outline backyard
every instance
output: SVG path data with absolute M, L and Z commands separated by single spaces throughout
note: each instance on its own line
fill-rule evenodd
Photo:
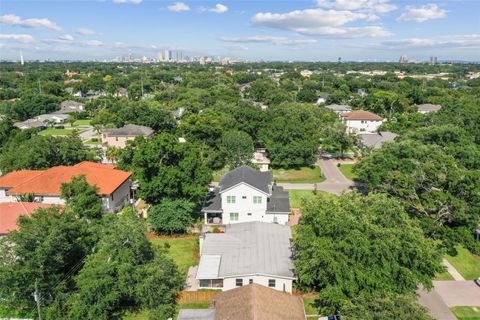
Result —
M 445 257 L 457 270 L 466 280 L 472 280 L 480 277 L 480 257 L 472 254 L 466 249 L 460 246 L 457 246 L 457 255 L 453 256 L 447 255 Z
M 155 245 L 159 246 L 168 250 L 168 255 L 174 260 L 178 267 L 181 272 L 186 275 L 189 267 L 197 264 L 199 259 L 198 246 L 198 237 L 192 236 L 185 236 L 187 237 L 167 238 L 153 238 L 149 240 Z
M 52 135 L 53 136 L 63 136 L 70 135 L 74 133 L 74 130 L 64 129 L 48 128 L 40 132 L 39 135 L 48 136 Z

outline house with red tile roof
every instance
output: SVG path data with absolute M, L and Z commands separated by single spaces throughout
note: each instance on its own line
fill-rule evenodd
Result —
M 20 216 L 25 215 L 30 215 L 36 210 L 40 208 L 47 208 L 53 206 L 52 204 L 39 203 L 31 202 L 6 202 L 4 203 L 0 203 L 0 237 L 5 235 L 12 231 L 18 230 L 17 220 Z
M 124 171 L 115 169 L 113 166 L 85 161 L 72 166 L 58 166 L 43 170 L 24 170 L 11 172 L 0 178 L 0 202 L 16 202 L 18 197 L 25 194 L 34 194 L 36 202 L 52 204 L 64 204 L 64 200 L 60 198 L 62 184 L 70 182 L 73 177 L 84 175 L 89 184 L 97 187 L 98 191 L 102 198 L 102 206 L 105 211 L 118 211 L 130 201 L 131 183 L 131 172 Z
M 370 133 L 377 132 L 378 129 L 384 121 L 385 119 L 371 112 L 363 110 L 353 110 L 355 111 L 348 112 L 341 114 L 342 123 L 343 122 L 347 128 L 347 133 L 354 134 L 362 132 L 368 132 Z

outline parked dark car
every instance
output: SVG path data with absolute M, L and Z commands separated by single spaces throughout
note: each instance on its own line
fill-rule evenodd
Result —
M 479 287 L 480 285 L 480 277 L 479 277 L 473 281 L 476 283 Z
M 61 125 L 58 125 L 53 128 L 57 129 L 65 129 L 65 126 Z

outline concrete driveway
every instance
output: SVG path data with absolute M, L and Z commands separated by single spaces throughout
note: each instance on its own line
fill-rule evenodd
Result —
M 421 287 L 417 291 L 418 298 L 418 302 L 423 306 L 428 309 L 430 314 L 434 319 L 439 320 L 458 320 L 453 313 L 445 303 L 440 296 L 436 291 L 435 288 L 428 292 Z
M 434 286 L 436 291 L 448 307 L 463 306 L 480 307 L 480 287 L 476 285 L 473 281 L 433 281 Z

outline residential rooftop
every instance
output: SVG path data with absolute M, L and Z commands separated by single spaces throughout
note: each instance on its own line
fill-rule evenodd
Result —
M 0 178 L 0 189 L 7 189 L 7 195 L 17 195 L 31 193 L 36 195 L 57 196 L 61 195 L 61 184 L 70 182 L 72 178 L 76 176 L 85 175 L 87 182 L 91 185 L 97 186 L 100 195 L 110 195 L 128 179 L 130 178 L 131 172 L 116 170 L 113 166 L 85 161 L 72 166 L 58 166 L 43 170 L 24 170 L 11 172 Z
M 243 182 L 267 194 L 271 193 L 270 192 L 270 186 L 273 179 L 273 174 L 270 172 L 261 172 L 254 169 L 248 166 L 244 165 L 222 175 L 219 185 L 220 190 L 219 191 L 220 193 L 238 184 Z
M 136 125 L 132 124 L 128 124 L 120 128 L 108 129 L 103 130 L 103 133 L 109 136 L 116 137 L 121 137 L 128 136 L 126 137 L 135 136 L 142 136 L 146 137 L 151 136 L 154 132 L 151 128 L 144 126 Z
M 394 141 L 397 136 L 398 138 L 398 134 L 391 132 L 385 131 L 381 131 L 383 132 L 375 133 L 360 133 L 357 135 L 359 139 L 361 144 L 365 147 L 376 149 L 380 148 L 384 142 L 390 142 Z
M 342 118 L 346 120 L 352 121 L 358 120 L 379 121 L 385 120 L 383 118 L 371 112 L 363 110 L 356 110 L 354 111 L 353 111 L 342 114 Z
M 225 233 L 208 233 L 204 235 L 203 245 L 201 249 L 202 253 L 197 274 L 197 279 L 218 279 L 241 275 L 269 275 L 291 279 L 296 279 L 293 270 L 291 243 L 292 234 L 289 226 L 263 222 L 247 222 L 227 225 Z
M 20 216 L 25 215 L 29 216 L 36 210 L 40 208 L 48 208 L 54 206 L 51 204 L 40 203 L 30 202 L 5 202 L 0 204 L 0 235 L 4 235 L 9 233 L 9 232 L 18 230 L 19 228 L 17 224 L 17 221 Z

